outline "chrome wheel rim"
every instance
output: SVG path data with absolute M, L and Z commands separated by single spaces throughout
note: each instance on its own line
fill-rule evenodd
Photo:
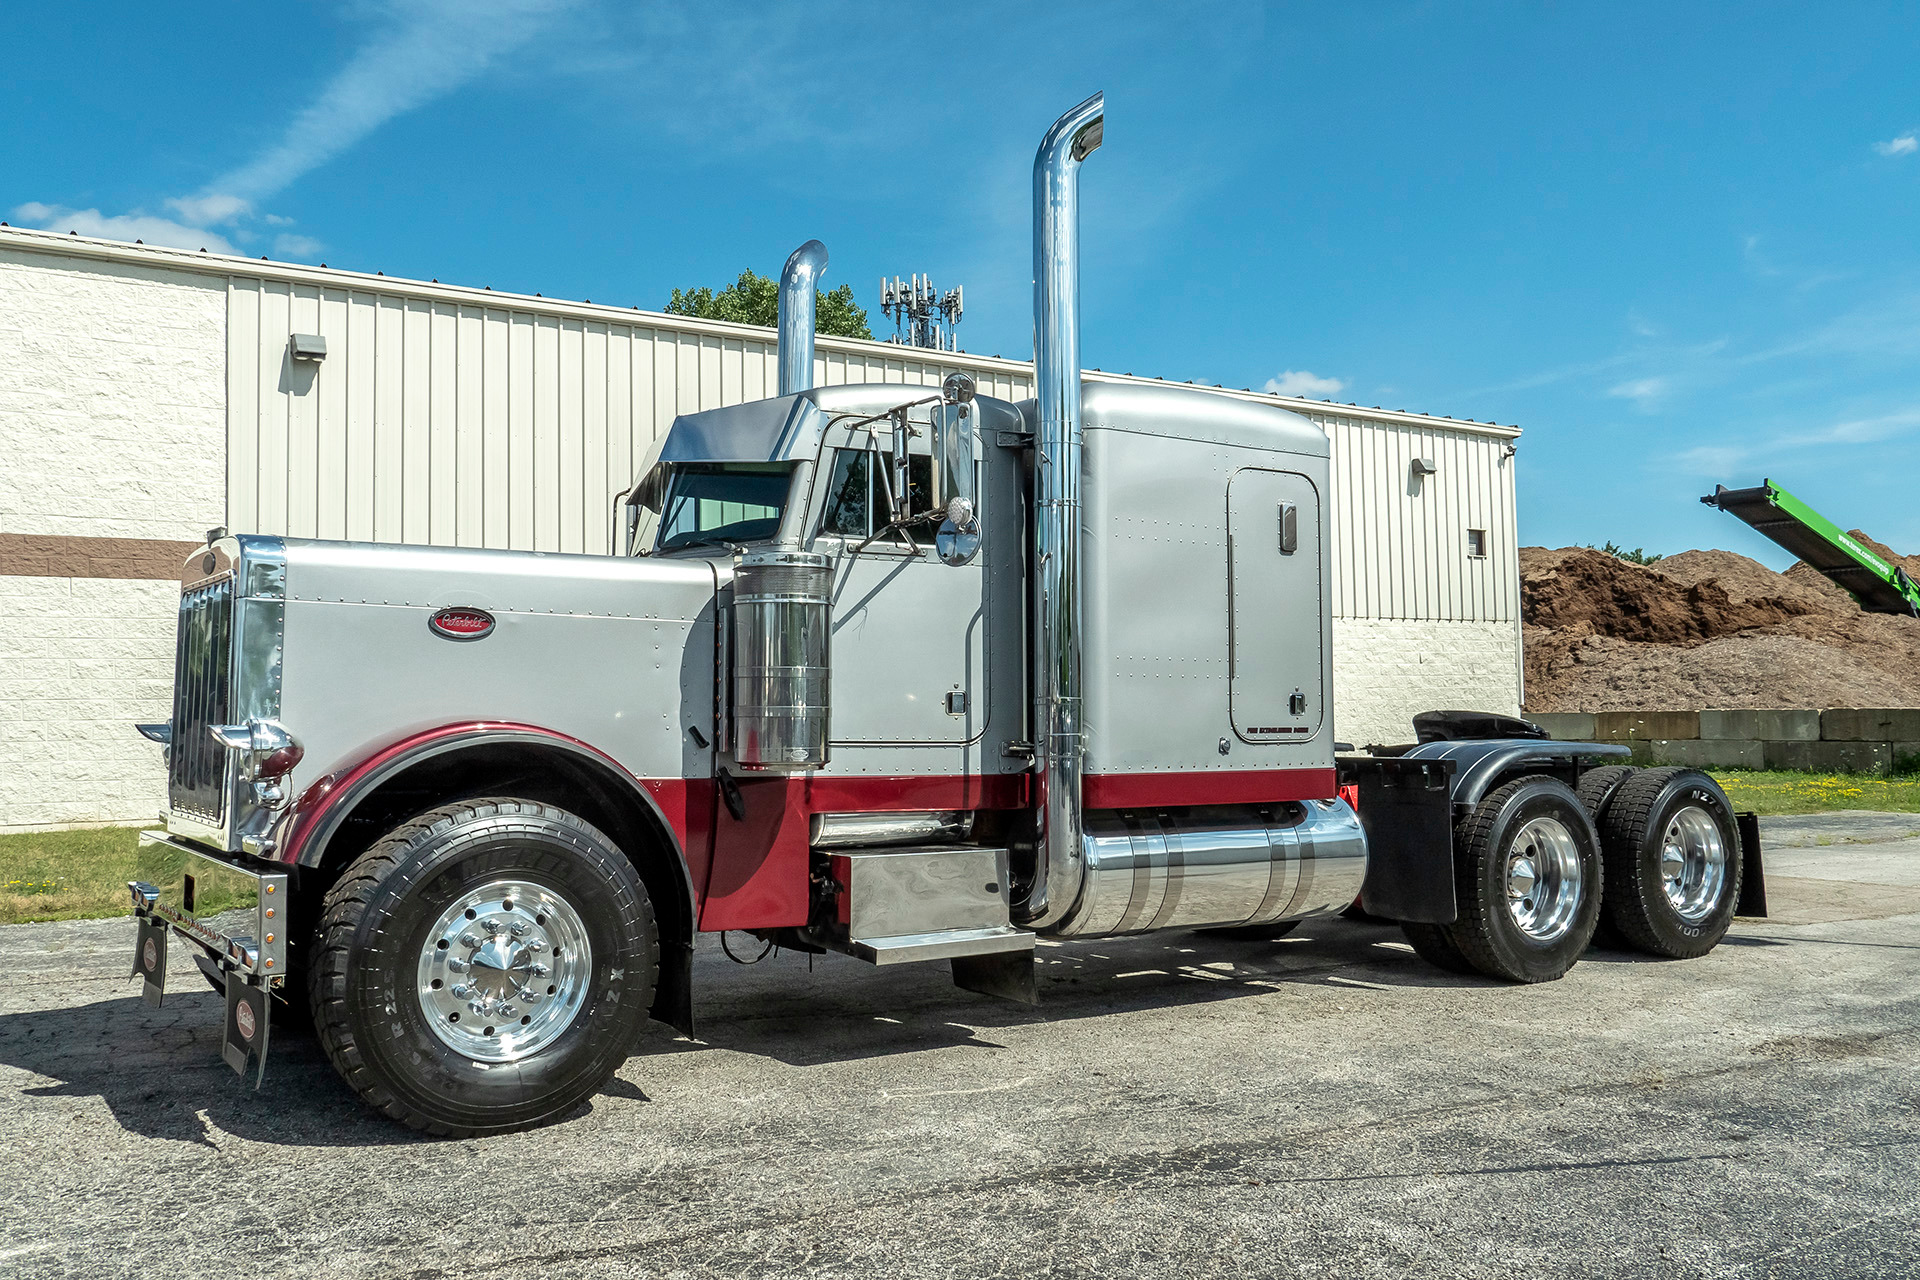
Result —
M 1668 823 L 1661 842 L 1660 869 L 1666 898 L 1678 916 L 1689 924 L 1699 923 L 1715 911 L 1724 890 L 1728 860 L 1727 846 L 1719 827 L 1705 810 L 1691 804 L 1679 810 Z
M 1509 846 L 1505 870 L 1506 903 L 1515 925 L 1533 941 L 1551 943 L 1570 931 L 1583 895 L 1583 873 L 1578 846 L 1569 828 L 1557 818 L 1539 817 L 1524 823 Z
M 503 878 L 468 892 L 444 910 L 426 934 L 418 964 L 417 995 L 428 1024 L 443 1042 L 466 1057 L 487 1063 L 523 1060 L 549 1045 L 571 1025 L 584 1003 L 590 983 L 592 956 L 584 923 L 572 905 L 548 886 Z

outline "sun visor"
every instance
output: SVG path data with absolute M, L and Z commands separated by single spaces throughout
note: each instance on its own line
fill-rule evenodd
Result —
M 827 418 L 809 396 L 798 394 L 761 400 L 679 416 L 673 422 L 658 460 L 664 463 L 707 462 L 771 462 L 814 457 L 819 445 Z

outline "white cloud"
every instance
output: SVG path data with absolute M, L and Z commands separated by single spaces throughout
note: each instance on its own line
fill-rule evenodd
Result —
M 1704 476 L 1721 480 L 1738 470 L 1752 455 L 1751 450 L 1738 446 L 1710 445 L 1692 448 L 1673 455 L 1665 464 L 1655 463 L 1662 470 L 1675 470 L 1682 474 Z
M 1638 408 L 1649 409 L 1665 396 L 1670 386 L 1669 378 L 1656 376 L 1632 380 L 1616 385 L 1608 390 L 1607 395 L 1632 401 Z
M 488 69 L 499 56 L 526 42 L 553 16 L 573 6 L 578 0 L 390 0 L 379 9 L 388 21 L 290 122 L 279 141 L 195 194 L 169 198 L 163 202 L 180 220 L 135 212 L 111 215 L 30 201 L 18 207 L 14 216 L 30 226 L 119 240 L 228 253 L 236 252 L 231 242 L 208 226 L 236 227 L 241 240 L 251 239 L 245 224 L 256 217 L 271 227 L 290 226 L 293 219 L 256 211 L 259 203 L 350 147 L 393 118 L 455 90 Z M 275 253 L 292 258 L 312 257 L 322 246 L 310 237 L 288 233 L 275 237 Z
M 189 223 L 199 226 L 233 222 L 252 211 L 249 201 L 226 195 L 206 194 L 208 195 L 171 198 L 165 203 Z
M 76 231 L 86 236 L 129 242 L 138 240 L 147 244 L 230 254 L 236 251 L 223 235 L 161 217 L 142 214 L 105 215 L 96 209 L 79 210 L 29 201 L 14 209 L 14 217 L 24 224 L 38 229 L 63 232 Z
M 1276 377 L 1268 379 L 1261 390 L 1269 394 L 1299 397 L 1314 397 L 1329 396 L 1343 390 L 1348 384 L 1342 379 L 1320 376 L 1308 371 L 1286 370 Z
M 323 247 L 322 242 L 312 237 L 291 233 L 277 235 L 273 243 L 273 253 L 276 258 L 290 260 L 315 259 Z
M 1905 434 L 1920 424 L 1920 410 L 1906 410 L 1869 418 L 1848 420 L 1794 436 L 1787 443 L 1798 445 L 1844 444 L 1874 443 Z
M 222 221 L 279 192 L 310 171 L 343 152 L 392 119 L 459 88 L 487 69 L 497 57 L 529 40 L 549 18 L 570 7 L 575 0 L 398 0 L 387 7 L 391 24 L 363 46 L 289 124 L 279 141 L 240 167 L 215 180 L 200 194 L 169 202 L 184 215 Z
M 1910 154 L 1920 150 L 1920 135 L 1908 133 L 1883 142 L 1873 144 L 1875 151 L 1882 156 L 1891 157 Z

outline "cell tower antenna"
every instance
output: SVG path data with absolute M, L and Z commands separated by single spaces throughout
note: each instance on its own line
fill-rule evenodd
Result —
M 917 348 L 958 352 L 956 331 L 964 310 L 963 286 L 939 294 L 930 276 L 916 273 L 904 281 L 897 276 L 881 281 L 881 305 L 883 313 L 895 322 L 897 333 L 888 341 Z

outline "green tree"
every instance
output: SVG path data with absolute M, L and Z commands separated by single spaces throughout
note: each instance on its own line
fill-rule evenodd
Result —
M 1602 547 L 1596 547 L 1592 544 L 1585 544 L 1587 549 L 1594 549 L 1626 562 L 1644 566 L 1649 566 L 1665 558 L 1663 554 L 1646 552 L 1641 548 L 1627 549 L 1610 541 Z
M 774 328 L 778 320 L 778 280 L 761 276 L 749 269 L 732 285 L 716 294 L 711 288 L 675 289 L 664 310 L 669 313 Z M 872 338 L 865 310 L 856 305 L 851 285 L 842 284 L 829 293 L 816 289 L 815 332 L 851 338 Z

